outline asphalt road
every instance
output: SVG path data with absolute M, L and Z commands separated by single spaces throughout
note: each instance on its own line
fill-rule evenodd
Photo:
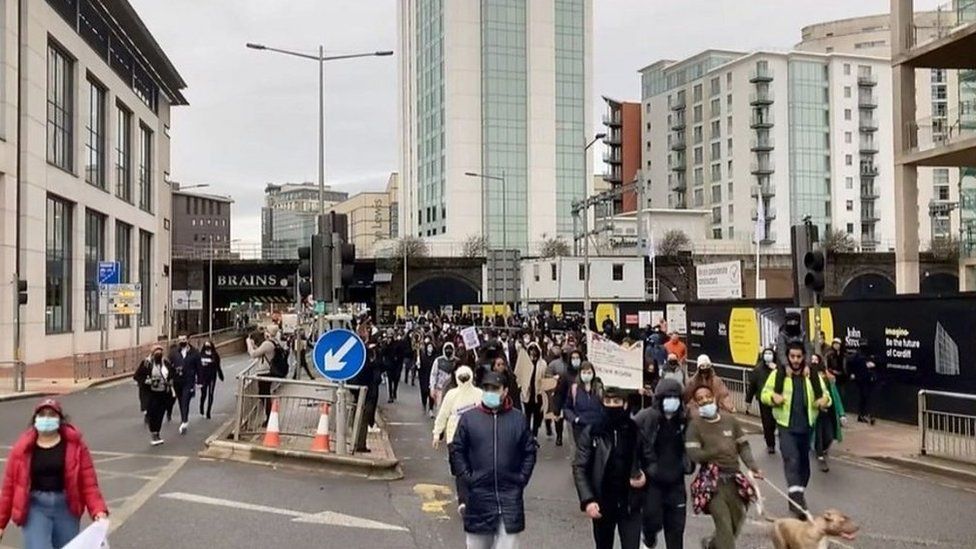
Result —
M 193 414 L 189 433 L 183 438 L 176 433 L 177 421 L 164 426 L 165 445 L 151 449 L 138 407 L 135 386 L 128 382 L 89 390 L 62 398 L 65 408 L 82 431 L 95 455 L 100 483 L 111 508 L 114 531 L 109 539 L 115 548 L 207 547 L 211 549 L 276 546 L 295 548 L 402 548 L 463 547 L 463 534 L 453 499 L 453 481 L 448 473 L 444 449 L 435 452 L 430 445 L 430 423 L 422 414 L 416 389 L 402 385 L 400 403 L 383 406 L 397 454 L 403 460 L 404 480 L 389 482 L 206 460 L 196 457 L 204 439 L 233 412 L 233 382 L 219 386 L 214 419 L 209 422 Z M 968 518 L 976 506 L 976 493 L 917 478 L 837 461 L 829 474 L 814 473 L 809 499 L 814 510 L 835 506 L 854 516 L 864 529 L 854 546 L 863 548 L 976 547 L 976 525 Z M 570 447 L 556 448 L 551 440 L 542 438 L 537 468 L 527 492 L 528 530 L 522 535 L 523 548 L 591 548 L 590 524 L 580 512 L 570 477 Z M 33 401 L 0 402 L 0 442 L 9 446 L 27 423 Z M 686 540 L 690 548 L 712 529 L 708 517 L 689 517 Z M 739 547 L 768 547 L 760 524 L 749 524 Z M 782 486 L 782 472 L 778 457 L 757 456 L 773 482 Z M 19 547 L 18 528 L 10 527 L 1 547 Z M 227 360 L 228 380 L 247 363 L 242 357 Z M 767 490 L 772 514 L 785 515 L 786 506 Z

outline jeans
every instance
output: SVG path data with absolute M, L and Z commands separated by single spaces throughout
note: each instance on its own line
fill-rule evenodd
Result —
M 781 427 L 779 433 L 780 444 L 784 467 L 784 471 L 789 493 L 803 493 L 809 481 L 811 473 L 810 466 L 811 437 L 809 433 L 800 434 L 792 433 L 787 429 Z
M 175 400 L 171 403 L 168 415 L 170 418 L 172 414 L 172 406 L 178 402 L 181 419 L 181 423 L 188 423 L 190 403 L 195 393 L 195 387 L 192 381 L 188 383 L 174 383 Z
M 25 549 L 59 549 L 68 543 L 80 533 L 80 518 L 72 515 L 68 508 L 64 492 L 53 492 L 31 491 L 30 496 L 30 501 L 27 520 L 23 528 L 23 541 Z
M 510 534 L 506 532 L 504 525 L 504 521 L 499 518 L 499 528 L 497 533 L 493 534 L 476 534 L 466 533 L 466 549 L 519 549 L 519 544 L 518 534 Z

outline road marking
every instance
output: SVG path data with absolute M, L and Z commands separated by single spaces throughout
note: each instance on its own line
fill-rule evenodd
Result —
M 414 486 L 413 491 L 422 499 L 422 510 L 440 520 L 449 520 L 450 518 L 445 509 L 449 505 L 454 503 L 453 491 L 448 486 L 432 484 L 418 484 Z
M 317 513 L 309 513 L 274 507 L 236 501 L 180 492 L 161 494 L 160 497 L 170 499 L 223 507 L 274 514 L 293 518 L 291 522 L 318 524 L 355 528 L 394 531 L 407 531 L 407 528 L 395 525 L 334 512 L 328 511 Z
M 399 426 L 411 426 L 426 425 L 430 425 L 430 422 L 403 422 L 388 421 L 384 422 L 388 425 Z
M 127 500 L 125 504 L 116 511 L 112 511 L 111 520 L 110 532 L 114 532 L 143 505 L 154 494 L 188 461 L 188 457 L 175 457 L 167 465 L 163 467 L 159 474 L 140 488 L 136 493 Z

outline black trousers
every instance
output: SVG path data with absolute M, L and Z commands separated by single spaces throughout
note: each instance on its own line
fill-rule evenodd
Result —
M 171 396 L 169 392 L 147 392 L 146 399 L 147 408 L 146 417 L 147 425 L 150 433 L 157 434 L 160 432 L 164 416 L 167 410 L 171 405 Z
M 258 396 L 264 400 L 265 418 L 269 418 L 272 405 L 271 392 L 272 381 L 258 380 Z
M 760 415 L 765 443 L 768 449 L 775 449 L 776 445 L 775 442 L 777 430 L 777 424 L 773 415 L 773 412 L 771 407 L 761 403 L 759 405 Z
M 837 426 L 837 418 L 833 407 L 825 411 L 820 413 L 815 424 L 814 439 L 814 449 L 817 456 L 822 457 L 826 455 L 832 444 L 835 438 Z
M 314 380 L 315 377 L 310 369 L 308 364 L 306 352 L 304 351 L 296 351 L 298 355 L 298 361 L 296 364 L 293 376 L 293 379 L 297 380 L 300 379 L 300 369 L 302 369 L 310 379 Z
M 875 384 L 869 381 L 864 382 L 858 381 L 857 385 L 859 396 L 859 408 L 858 417 L 870 417 L 872 414 L 872 395 Z
M 430 367 L 422 367 L 419 371 L 419 385 L 421 403 L 425 412 L 432 408 L 432 404 L 430 396 L 430 390 L 429 386 L 430 380 Z
M 653 483 L 649 482 L 646 487 L 643 514 L 643 532 L 645 544 L 650 545 L 652 541 L 656 541 L 659 533 L 663 530 L 667 549 L 683 549 L 683 540 L 686 521 L 686 509 L 687 496 L 685 486 L 683 482 L 667 485 Z
M 780 427 L 779 431 L 780 447 L 783 460 L 785 477 L 790 494 L 798 492 L 803 494 L 811 476 L 810 461 L 811 437 L 809 433 L 799 434 L 791 433 L 788 429 Z
M 216 377 L 205 382 L 200 387 L 200 399 L 199 410 L 201 415 L 205 415 L 208 419 L 211 417 L 217 379 Z
M 367 430 L 374 420 L 378 397 L 378 386 L 371 385 L 365 389 L 359 389 L 367 391 L 365 398 L 363 417 L 356 435 L 356 439 L 354 447 L 354 451 L 359 452 L 365 452 L 369 450 L 366 444 L 367 434 Z
M 614 549 L 615 533 L 619 534 L 621 549 L 639 549 L 640 545 L 641 523 L 641 513 L 637 510 L 628 511 L 613 504 L 604 506 L 600 504 L 602 518 L 593 520 L 593 532 L 596 549 Z
M 559 417 L 554 420 L 550 419 L 546 419 L 545 423 L 547 435 L 551 435 L 553 430 L 553 423 L 555 423 L 555 430 L 556 436 L 558 440 L 562 440 L 564 431 L 564 418 Z
M 527 424 L 534 437 L 538 437 L 539 431 L 542 423 L 543 417 L 542 405 L 539 397 L 533 396 L 532 400 L 523 404 L 523 408 L 526 418 Z
M 403 364 L 405 373 L 404 379 L 405 383 L 409 383 L 411 386 L 415 385 L 417 378 L 417 369 L 416 362 L 412 359 L 405 359 Z
M 189 416 L 189 406 L 195 392 L 194 384 L 192 382 L 188 383 L 174 383 L 175 398 L 171 401 L 167 416 L 172 417 L 172 409 L 175 404 L 178 403 L 182 423 L 187 423 Z
M 388 382 L 388 393 L 389 399 L 394 400 L 397 398 L 399 385 L 402 375 L 402 363 L 396 365 L 389 369 L 387 374 Z

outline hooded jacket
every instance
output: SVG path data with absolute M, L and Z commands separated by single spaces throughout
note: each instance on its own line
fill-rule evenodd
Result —
M 807 357 L 813 354 L 813 346 L 806 333 L 802 328 L 800 313 L 794 311 L 786 314 L 786 318 L 777 336 L 775 349 L 777 364 L 786 366 L 788 363 L 787 355 L 788 349 L 788 345 L 793 342 L 799 342 L 803 344 L 805 348 Z
M 547 364 L 542 358 L 542 353 L 540 347 L 534 342 L 529 344 L 527 348 L 519 351 L 518 359 L 516 364 L 515 371 L 516 380 L 521 390 L 521 398 L 522 402 L 532 402 L 534 398 L 537 398 L 543 395 L 543 380 L 545 376 Z M 528 351 L 534 348 L 538 352 L 539 358 L 535 364 L 534 381 L 535 395 L 530 394 L 533 376 L 533 363 Z
M 634 417 L 640 434 L 638 449 L 639 467 L 644 472 L 648 482 L 659 484 L 673 484 L 683 482 L 683 475 L 691 473 L 692 465 L 685 450 L 684 437 L 687 426 L 686 410 L 683 405 L 670 419 L 665 416 L 662 406 L 663 400 L 668 397 L 682 398 L 682 385 L 673 379 L 661 379 L 656 388 L 652 406 L 643 410 Z M 669 422 L 674 431 L 667 447 L 663 448 L 658 445 L 659 435 L 665 422 Z
M 477 406 L 481 403 L 483 391 L 473 385 L 473 373 L 470 367 L 462 365 L 453 373 L 458 386 L 450 390 L 445 394 L 436 418 L 433 429 L 433 438 L 438 440 L 441 434 L 445 433 L 445 440 L 449 443 L 453 441 L 461 415 Z M 459 379 L 463 373 L 469 378 L 463 382 Z
M 450 342 L 445 342 L 442 353 L 435 361 L 430 377 L 430 390 L 443 391 L 450 381 L 454 371 L 456 362 L 456 356 L 454 344 Z M 447 358 L 447 352 L 449 348 L 451 352 L 451 358 Z
M 771 348 L 765 348 L 760 354 L 757 364 L 749 374 L 749 382 L 746 388 L 745 401 L 747 405 L 751 404 L 753 400 L 759 397 L 764 386 L 770 374 L 776 371 L 775 364 L 772 369 L 764 362 L 763 355 L 767 352 L 773 352 Z

